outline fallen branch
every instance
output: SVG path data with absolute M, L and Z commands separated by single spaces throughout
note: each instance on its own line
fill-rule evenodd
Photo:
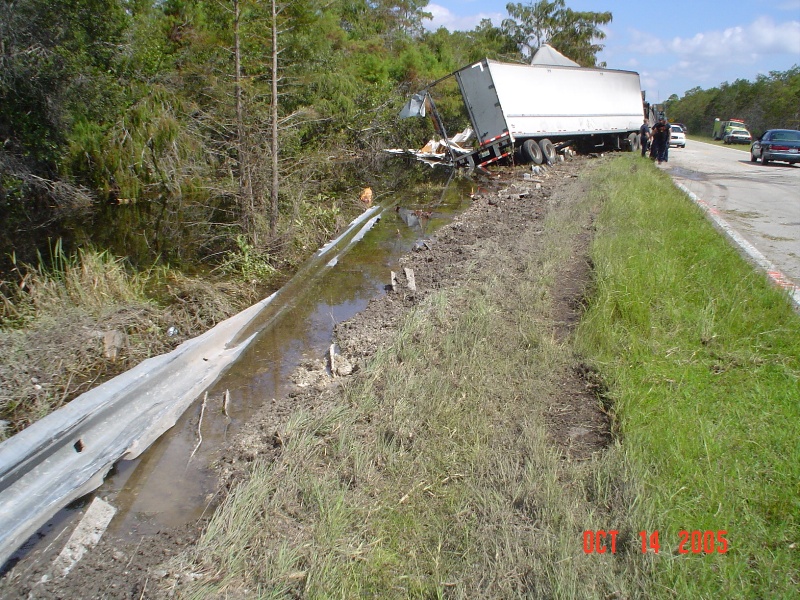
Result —
M 226 417 L 226 421 L 224 435 L 224 437 L 227 441 L 227 434 L 228 428 L 232 420 L 228 412 L 228 405 L 230 398 L 230 394 L 227 388 L 224 394 L 223 405 L 223 411 Z
M 201 407 L 201 411 L 199 420 L 198 425 L 198 441 L 196 445 L 187 462 L 187 466 L 199 448 L 202 443 L 202 435 L 201 430 L 202 422 L 207 400 L 208 395 L 207 391 L 204 395 L 204 399 Z
M 228 389 L 225 390 L 224 396 L 223 407 L 223 411 L 226 417 L 230 420 L 230 417 L 228 411 L 228 405 L 230 397 L 230 394 Z

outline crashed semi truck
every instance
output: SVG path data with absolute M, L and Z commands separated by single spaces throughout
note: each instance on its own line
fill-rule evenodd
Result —
M 477 148 L 465 148 L 445 141 L 446 150 L 453 165 L 468 167 L 482 167 L 509 156 L 516 151 L 522 160 L 539 164 L 553 161 L 559 150 L 571 146 L 578 152 L 587 153 L 608 150 L 637 150 L 639 146 L 639 132 L 645 112 L 639 76 L 637 72 L 583 67 L 548 64 L 513 64 L 484 59 L 450 74 L 457 82 L 476 138 Z M 431 111 L 436 131 L 448 139 L 428 90 L 442 79 L 415 95 L 400 116 L 425 116 L 425 108 Z

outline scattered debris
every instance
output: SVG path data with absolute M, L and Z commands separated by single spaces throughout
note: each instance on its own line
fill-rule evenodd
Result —
M 299 365 L 291 375 L 290 379 L 294 385 L 301 389 L 309 388 L 316 389 L 322 389 L 329 383 L 328 368 L 329 366 L 325 360 L 317 359 L 306 359 Z
M 114 507 L 97 496 L 89 506 L 84 516 L 73 532 L 63 550 L 55 560 L 50 571 L 42 577 L 40 582 L 43 583 L 55 576 L 63 577 L 67 575 L 89 549 L 97 544 L 108 526 L 116 511 Z
M 406 285 L 411 292 L 415 292 L 417 291 L 415 278 L 413 270 L 404 267 L 404 274 L 406 282 Z M 386 287 L 393 292 L 398 292 L 401 288 L 401 282 L 397 272 L 391 270 L 390 275 L 390 284 Z
M 474 137 L 473 129 L 468 126 L 465 130 L 447 139 L 441 138 L 437 140 L 431 139 L 420 150 L 406 149 L 386 149 L 385 152 L 398 155 L 411 155 L 422 161 L 433 166 L 437 164 L 447 164 L 443 161 L 448 157 L 448 147 L 451 152 L 462 155 L 472 153 L 473 149 L 462 146 Z
M 120 355 L 122 350 L 127 344 L 127 338 L 125 334 L 118 330 L 116 330 L 103 332 L 103 337 L 104 353 L 105 357 L 113 362 L 115 362 Z
M 340 355 L 339 355 L 337 359 L 337 364 L 335 374 L 336 376 L 345 377 L 350 375 L 354 372 L 355 368 L 347 359 Z
M 345 377 L 351 375 L 355 370 L 353 366 L 344 356 L 337 354 L 336 345 L 332 344 L 329 349 L 329 362 L 331 375 L 335 377 Z
M 226 389 L 223 399 L 223 412 L 230 422 L 230 416 L 228 412 L 228 406 L 230 398 L 230 393 L 228 389 Z
M 413 270 L 408 268 L 404 268 L 404 272 L 409 290 L 416 293 L 416 283 L 414 274 Z

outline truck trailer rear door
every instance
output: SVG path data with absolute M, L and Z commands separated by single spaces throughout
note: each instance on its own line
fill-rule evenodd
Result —
M 457 71 L 455 75 L 473 126 L 480 144 L 482 145 L 508 133 L 508 128 L 488 65 L 485 60 Z

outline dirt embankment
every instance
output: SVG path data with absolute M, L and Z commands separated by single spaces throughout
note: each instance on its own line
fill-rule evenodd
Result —
M 364 312 L 337 327 L 335 334 L 341 353 L 330 377 L 322 358 L 310 362 L 294 376 L 297 392 L 272 402 L 239 435 L 218 465 L 223 490 L 247 477 L 248 467 L 256 459 L 273 460 L 280 456 L 282 441 L 279 433 L 292 413 L 335 402 L 341 382 L 357 376 L 382 344 L 391 339 L 407 313 L 437 291 L 463 285 L 466 279 L 492 270 L 492 261 L 523 261 L 533 249 L 519 246 L 523 232 L 544 230 L 548 209 L 565 198 L 587 193 L 579 174 L 590 166 L 594 159 L 578 158 L 533 174 L 529 167 L 504 168 L 476 183 L 473 203 L 467 211 L 401 260 L 396 290 L 372 301 Z M 9 598 L 134 598 L 171 596 L 197 575 L 169 564 L 168 560 L 193 545 L 202 531 L 204 522 L 195 527 L 168 532 L 132 543 L 123 543 L 108 536 L 84 558 L 66 578 L 40 583 L 46 567 L 21 564 L 0 582 L 0 595 Z M 604 448 L 610 439 L 608 419 L 597 403 L 590 377 L 581 365 L 576 363 L 570 371 L 554 374 L 558 395 L 551 399 L 546 419 L 551 440 L 567 458 L 581 460 Z M 580 317 L 585 290 L 591 276 L 587 250 L 591 239 L 591 215 L 584 215 L 586 222 L 581 235 L 571 241 L 570 257 L 560 265 L 552 301 L 553 336 L 566 340 Z

